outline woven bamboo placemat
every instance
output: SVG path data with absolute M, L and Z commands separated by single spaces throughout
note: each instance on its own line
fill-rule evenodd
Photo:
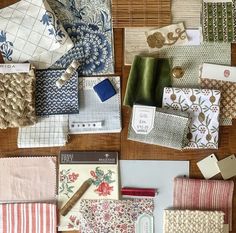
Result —
M 149 26 L 162 27 L 171 24 L 171 0 L 128 0 L 130 1 L 124 0 L 112 0 L 112 10 L 113 26 L 114 28 L 135 27 Z

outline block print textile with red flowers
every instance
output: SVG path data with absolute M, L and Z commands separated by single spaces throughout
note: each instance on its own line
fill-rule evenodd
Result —
M 60 215 L 59 220 L 59 225 L 58 227 L 59 231 L 81 230 L 81 226 L 82 216 L 80 212 L 80 201 L 84 199 L 107 199 L 116 200 L 119 198 L 118 179 L 118 164 L 98 164 L 100 165 L 92 164 L 60 164 L 59 171 L 59 176 L 58 205 L 59 209 L 61 209 L 81 186 L 86 179 L 92 179 L 92 184 L 82 197 L 73 207 L 69 213 L 65 216 Z
M 163 107 L 169 109 L 181 111 L 185 111 L 189 113 L 191 120 L 189 127 L 187 138 L 189 142 L 188 143 L 187 149 L 201 149 L 205 148 L 212 149 L 218 149 L 219 124 L 220 102 L 221 91 L 215 90 L 204 89 L 176 88 L 165 88 L 163 98 Z
M 92 177 L 92 183 L 97 187 L 94 191 L 100 195 L 98 196 L 106 196 L 111 195 L 111 193 L 113 190 L 113 186 L 111 186 L 111 183 L 115 182 L 115 180 L 112 180 L 112 175 L 114 172 L 110 170 L 106 173 L 101 169 L 98 167 L 96 167 L 95 171 L 91 171 L 90 173 Z
M 73 193 L 75 186 L 73 185 L 77 179 L 78 179 L 79 175 L 78 173 L 71 172 L 71 169 L 65 169 L 60 171 L 60 180 L 59 193 L 63 194 L 64 195 L 69 198 L 73 195 Z
M 139 216 L 143 214 L 147 214 L 153 217 L 154 204 L 153 199 L 135 199 L 131 200 L 81 200 L 81 212 L 83 216 L 83 220 L 81 226 L 82 232 L 91 233 L 89 232 L 104 233 L 135 233 L 135 224 Z

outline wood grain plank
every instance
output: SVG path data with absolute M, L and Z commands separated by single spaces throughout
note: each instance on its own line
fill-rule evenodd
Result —
M 1 0 L 0 5 L 0 9 L 11 5 L 15 3 L 21 1 L 19 0 Z

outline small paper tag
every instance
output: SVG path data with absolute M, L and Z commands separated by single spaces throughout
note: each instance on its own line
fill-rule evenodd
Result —
M 135 233 L 152 233 L 154 232 L 153 221 L 153 216 L 151 216 L 147 214 L 143 214 L 139 216 L 136 222 L 135 227 Z
M 141 105 L 135 105 L 133 106 L 132 123 L 132 127 L 137 134 L 148 134 L 153 129 L 155 116 L 156 107 L 145 106 Z
M 24 63 L 20 64 L 0 64 L 0 73 L 28 73 L 30 70 L 30 63 Z
M 236 69 L 235 67 L 219 65 L 215 64 L 204 63 L 202 67 L 201 78 L 206 79 L 213 79 L 223 81 L 236 82 Z

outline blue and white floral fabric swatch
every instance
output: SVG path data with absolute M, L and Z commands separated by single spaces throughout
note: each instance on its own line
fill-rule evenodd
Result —
M 211 149 L 218 149 L 219 125 L 220 102 L 221 92 L 217 90 L 203 89 L 179 88 L 165 88 L 163 96 L 163 102 L 162 106 L 165 108 L 175 110 L 186 112 L 190 114 L 191 121 L 189 127 L 187 136 L 188 142 L 186 149 L 202 149 L 206 148 Z
M 23 0 L 0 10 L 0 50 L 6 63 L 9 62 L 23 62 L 28 61 L 33 64 L 38 69 L 44 69 L 48 68 L 53 64 L 69 50 L 74 46 L 72 41 L 48 4 L 46 0 Z
M 86 76 L 102 74 L 109 74 L 114 73 L 113 44 L 112 22 L 111 13 L 111 0 L 48 0 L 50 5 L 63 25 L 75 45 L 75 47 L 65 54 L 62 58 L 57 61 L 53 67 L 66 68 L 74 59 L 79 61 L 81 65 L 79 69 L 78 68 L 79 75 Z
M 65 70 L 40 70 L 36 72 L 36 115 L 41 116 L 45 115 L 64 114 L 68 114 L 79 113 L 78 87 L 78 74 L 76 71 L 68 82 L 60 88 L 56 87 L 56 81 L 61 77 Z

